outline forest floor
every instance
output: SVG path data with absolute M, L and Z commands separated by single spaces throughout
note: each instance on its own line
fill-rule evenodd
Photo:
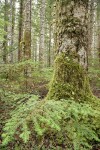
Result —
M 46 85 L 48 84 L 48 81 L 44 82 L 43 81 L 39 83 L 35 86 L 34 87 L 32 90 L 34 95 L 34 92 L 35 90 L 39 92 L 38 93 L 41 99 L 44 99 L 42 98 L 46 97 L 47 93 L 48 93 L 48 89 Z M 0 104 L 1 108 L 0 109 L 1 118 L 0 119 L 2 121 L 3 119 L 3 121 L 7 119 L 8 117 L 9 112 L 11 111 L 11 107 L 9 105 L 5 105 L 5 102 L 1 101 Z M 96 86 L 92 86 L 92 90 L 94 95 L 99 98 L 100 98 L 100 89 L 95 87 Z M 100 144 L 99 147 L 97 143 L 94 143 L 93 148 L 92 150 L 100 150 Z M 2 132 L 3 125 L 4 127 L 4 122 L 2 122 L 1 121 L 0 129 L 1 130 L 0 133 L 1 135 L 3 131 Z M 12 149 L 12 150 L 15 150 L 13 149 L 11 148 L 14 146 L 12 145 L 11 144 L 10 149 L 9 148 L 8 146 L 7 149 L 3 149 L 5 150 L 9 150 Z M 2 138 L 0 138 L 0 145 L 2 142 Z M 0 150 L 2 150 L 1 148 Z

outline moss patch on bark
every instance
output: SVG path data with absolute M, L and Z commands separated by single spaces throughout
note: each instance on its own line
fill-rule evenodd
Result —
M 73 59 L 72 55 L 69 55 L 63 52 L 58 55 L 55 61 L 55 63 L 54 74 L 52 80 L 50 84 L 50 87 L 49 92 L 46 98 L 46 99 L 50 100 L 49 99 L 61 100 L 59 99 L 73 99 L 77 101 L 87 101 L 88 97 L 89 99 L 93 97 L 93 94 L 91 92 L 88 79 L 87 74 L 83 67 L 77 62 Z

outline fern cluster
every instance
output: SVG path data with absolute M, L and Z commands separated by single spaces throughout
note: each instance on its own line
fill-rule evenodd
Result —
M 38 96 L 34 95 L 29 96 L 31 97 L 26 97 L 26 101 L 25 102 L 25 97 L 20 101 L 18 101 L 17 106 L 10 114 L 11 118 L 7 120 L 4 129 L 4 133 L 2 134 L 3 140 L 3 145 L 7 145 L 10 142 L 14 140 L 19 137 L 19 141 L 21 139 L 26 143 L 29 141 L 31 136 L 33 136 L 34 148 L 37 144 L 38 150 L 39 148 L 48 149 L 61 149 L 62 146 L 66 149 L 83 150 L 90 150 L 92 145 L 91 141 L 95 140 L 96 141 L 100 141 L 97 134 L 96 133 L 96 129 L 99 128 L 99 120 L 98 119 L 100 115 L 100 112 L 94 109 L 88 104 L 79 103 L 75 102 L 72 100 L 64 100 L 58 101 L 52 100 L 46 101 L 48 100 L 39 100 Z M 36 141 L 38 141 L 38 145 L 37 143 Z

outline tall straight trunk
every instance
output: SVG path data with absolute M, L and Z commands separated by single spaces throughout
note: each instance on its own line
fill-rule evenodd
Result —
M 34 50 L 34 58 L 35 62 L 38 62 L 39 60 L 38 56 L 39 58 L 38 54 L 39 50 L 39 37 L 37 37 L 36 40 L 36 48 Z
M 3 59 L 4 63 L 7 63 L 7 56 L 8 42 L 7 34 L 8 30 L 8 0 L 5 0 L 4 13 L 4 30 L 5 32 L 3 46 Z
M 97 1 L 97 16 L 98 22 L 97 20 L 98 24 L 98 52 L 99 64 L 100 62 L 100 1 L 98 0 Z
M 98 52 L 99 64 L 100 62 L 100 32 L 99 30 L 98 39 Z M 99 29 L 100 31 L 100 27 L 99 25 Z
M 97 38 L 98 40 L 97 36 L 98 38 L 97 33 L 97 0 L 94 0 L 93 3 L 93 11 L 92 9 L 93 13 L 93 38 L 91 52 L 91 57 L 94 62 L 95 60 L 95 59 L 97 56 L 97 40 L 98 42 Z
M 58 0 L 60 1 L 56 1 L 56 13 L 57 11 L 56 18 L 56 44 L 56 48 L 57 56 L 55 62 L 55 68 L 53 78 L 51 82 L 51 83 L 48 95 L 47 94 L 47 99 L 53 99 L 57 100 L 64 99 L 69 99 L 67 98 L 73 99 L 77 101 L 85 101 L 90 97 L 92 96 L 90 88 L 86 71 L 87 65 L 87 57 L 88 39 L 87 34 L 88 36 L 88 24 L 87 26 L 88 20 L 88 0 L 78 0 L 68 1 Z
M 23 37 L 24 51 L 24 59 L 27 60 L 31 58 L 31 0 L 26 0 L 25 7 L 25 16 L 24 31 Z
M 49 26 L 49 42 L 48 55 L 48 64 L 47 62 L 49 68 L 51 65 L 51 23 Z
M 89 17 L 88 30 L 88 44 L 89 54 L 91 55 L 92 44 L 93 38 L 93 34 L 94 20 L 94 8 L 95 10 L 94 4 L 94 0 L 90 0 L 89 5 L 89 9 L 88 7 L 89 11 Z
M 20 0 L 20 4 L 18 5 L 20 5 L 19 16 L 19 33 L 18 46 L 18 61 L 21 61 L 22 59 L 22 43 L 21 45 L 23 34 L 23 20 L 24 22 L 23 17 L 24 13 L 23 15 L 24 7 L 24 0 Z
M 89 30 L 88 34 L 89 32 L 88 36 L 89 42 L 89 48 L 88 46 L 89 52 L 88 51 L 89 58 L 89 67 L 90 67 L 94 66 L 95 68 L 95 64 L 98 56 L 97 55 L 98 50 L 97 52 L 98 46 L 98 32 L 99 34 L 98 30 L 98 26 L 97 11 L 97 0 L 91 0 L 90 3 L 90 8 L 89 15 L 90 13 L 89 17 L 90 15 L 89 22 L 89 26 L 88 24 L 89 27 L 88 32 Z
M 93 42 L 93 35 L 94 21 L 94 0 L 89 0 L 89 4 L 88 9 L 89 14 L 88 27 L 88 70 L 91 65 L 91 54 Z
M 37 42 L 35 40 L 34 47 L 34 62 L 37 62 Z
M 15 20 L 15 0 L 11 0 L 11 47 L 10 45 L 11 49 L 10 60 L 12 64 L 13 62 L 13 52 L 14 44 L 13 46 L 14 42 L 14 34 Z
M 45 0 L 41 0 L 40 13 L 40 35 L 39 48 L 39 58 L 40 66 L 43 67 L 44 63 L 44 59 L 45 45 Z
M 24 22 L 24 28 L 23 37 L 23 41 L 21 42 L 23 46 L 22 53 L 22 59 L 26 61 L 30 59 L 31 59 L 31 0 L 26 0 L 25 2 L 25 6 L 24 15 L 25 13 Z M 29 80 L 28 80 L 31 75 L 31 69 L 29 65 L 28 67 L 27 63 L 24 69 L 24 76 L 26 80 L 25 83 L 25 90 L 27 91 L 30 86 Z

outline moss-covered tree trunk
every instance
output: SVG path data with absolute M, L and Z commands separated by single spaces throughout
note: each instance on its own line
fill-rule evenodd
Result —
M 88 27 L 87 22 L 88 24 L 88 0 L 57 0 L 56 3 L 56 17 L 57 15 L 56 24 L 57 41 L 56 45 L 57 49 L 56 48 L 57 56 L 55 62 L 55 68 L 53 78 L 51 82 L 51 83 L 48 95 L 47 94 L 47 99 L 56 99 L 54 100 L 66 99 L 71 98 L 69 99 L 74 99 L 77 101 L 83 101 L 92 96 L 90 88 L 86 71 L 87 67 L 87 50 L 88 44 L 87 46 L 88 40 L 87 42 L 88 36 Z

